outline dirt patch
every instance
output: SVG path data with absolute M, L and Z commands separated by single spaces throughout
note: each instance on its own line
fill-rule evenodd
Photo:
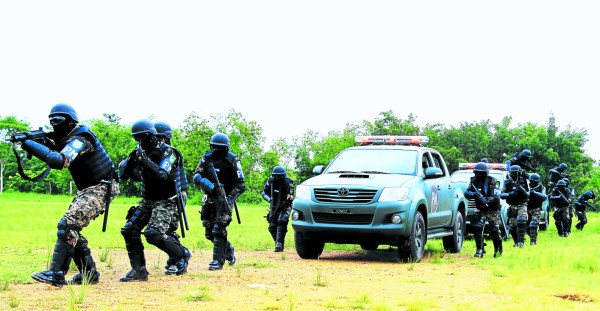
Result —
M 222 310 L 276 310 L 371 309 L 379 307 L 398 309 L 416 301 L 431 308 L 445 309 L 449 305 L 458 304 L 482 307 L 491 306 L 503 298 L 486 292 L 482 288 L 491 274 L 464 260 L 467 254 L 446 254 L 454 263 L 428 263 L 426 258 L 422 263 L 399 263 L 397 253 L 393 251 L 350 252 L 346 251 L 325 251 L 320 260 L 301 260 L 294 250 L 286 250 L 283 254 L 270 251 L 252 251 L 236 252 L 238 263 L 218 271 L 211 271 L 207 269 L 212 256 L 211 250 L 194 250 L 187 275 L 181 276 L 164 276 L 165 254 L 157 250 L 146 250 L 147 263 L 151 276 L 148 282 L 120 283 L 119 279 L 130 269 L 125 250 L 111 250 L 112 264 L 98 261 L 98 254 L 94 254 L 101 276 L 100 283 L 88 287 L 82 302 L 75 306 L 82 310 L 192 310 L 199 309 Z M 0 293 L 2 300 L 2 309 L 6 309 L 10 299 L 19 301 L 18 310 L 33 310 L 48 309 L 69 310 L 71 297 L 80 295 L 82 287 L 74 287 L 74 295 L 65 287 L 58 289 L 39 283 L 18 285 L 11 284 L 9 290 Z M 77 272 L 71 271 L 67 277 L 71 277 Z

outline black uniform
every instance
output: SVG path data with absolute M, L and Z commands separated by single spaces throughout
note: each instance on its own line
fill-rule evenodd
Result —
M 560 184 L 564 182 L 560 180 L 554 188 L 550 197 L 550 201 L 556 209 L 553 216 L 555 220 L 555 224 L 557 228 L 558 235 L 561 237 L 565 237 L 565 230 L 567 225 L 570 220 L 569 210 L 569 206 L 572 200 L 571 197 L 571 192 L 565 187 Z
M 595 194 L 594 193 L 590 191 L 586 191 L 583 195 L 579 196 L 574 205 L 575 205 L 575 214 L 577 215 L 578 219 L 578 223 L 576 224 L 576 228 L 580 230 L 582 230 L 585 225 L 586 223 L 587 225 L 586 208 L 586 204 L 588 200 L 595 198 Z
M 61 286 L 66 283 L 64 277 L 69 270 L 70 262 L 74 261 L 80 272 L 69 282 L 73 284 L 82 284 L 85 277 L 89 283 L 98 283 L 99 276 L 89 248 L 87 239 L 81 234 L 82 229 L 104 212 L 106 206 L 119 192 L 118 184 L 113 179 L 114 165 L 94 133 L 88 127 L 72 124 L 68 131 L 55 131 L 44 144 L 36 141 L 26 140 L 22 143 L 22 148 L 48 164 L 50 168 L 57 169 L 68 168 L 78 189 L 76 196 L 69 208 L 58 223 L 57 239 L 49 270 L 33 274 L 32 278 L 40 282 L 49 283 L 55 286 Z M 112 195 L 108 197 L 108 187 L 111 187 Z
M 476 176 L 471 178 L 471 181 L 464 195 L 468 199 L 474 199 L 478 212 L 475 223 L 472 224 L 475 231 L 474 236 L 477 248 L 476 257 L 483 257 L 484 252 L 484 239 L 483 234 L 486 220 L 491 228 L 490 233 L 494 246 L 494 257 L 502 255 L 502 241 L 500 227 L 502 221 L 500 213 L 501 207 L 498 188 L 496 190 L 496 179 L 490 176 L 479 178 Z
M 120 281 L 126 282 L 131 281 L 146 281 L 148 276 L 141 238 L 142 229 L 147 242 L 154 245 L 176 261 L 174 269 L 169 269 L 165 273 L 169 275 L 173 274 L 180 275 L 187 272 L 188 261 L 191 255 L 188 249 L 181 245 L 179 236 L 176 232 L 179 224 L 179 214 L 175 200 L 176 196 L 176 187 L 179 171 L 180 162 L 173 148 L 159 141 L 152 147 L 148 148 L 148 153 L 137 149 L 120 165 L 121 178 L 126 179 L 134 176 L 134 171 L 139 169 L 141 178 L 141 191 L 142 199 L 137 206 L 131 208 L 126 216 L 127 221 L 121 232 L 125 240 L 132 270 Z
M 529 194 L 529 199 L 527 205 L 528 221 L 529 235 L 531 240 L 530 244 L 535 246 L 537 242 L 538 230 L 541 214 L 543 201 L 544 202 L 547 198 L 543 184 L 531 181 L 531 188 Z
M 265 182 L 262 194 L 264 200 L 270 203 L 269 212 L 267 215 L 267 220 L 269 223 L 268 229 L 276 245 L 275 250 L 277 252 L 283 251 L 286 233 L 292 206 L 292 201 L 294 197 L 294 185 L 292 179 L 285 177 L 286 178 L 277 179 L 272 176 Z
M 522 153 L 524 152 L 517 152 L 506 162 L 507 166 L 507 169 L 510 170 L 510 167 L 516 165 L 520 166 L 523 169 L 529 171 L 534 171 L 534 170 L 530 163 L 529 158 Z
M 223 156 L 215 155 L 212 151 L 208 151 L 203 156 L 195 171 L 194 182 L 201 187 L 205 192 L 204 203 L 201 212 L 201 216 L 206 238 L 213 242 L 213 261 L 208 268 L 212 270 L 221 269 L 226 259 L 231 266 L 235 263 L 234 248 L 227 239 L 227 228 L 232 220 L 232 209 L 238 196 L 242 194 L 246 189 L 241 163 L 235 154 L 228 152 Z M 226 198 L 221 197 L 217 188 L 219 187 L 213 173 L 213 167 L 218 179 L 219 183 L 223 186 Z
M 569 178 L 571 175 L 565 172 L 566 168 L 561 168 L 561 166 L 559 166 L 553 168 L 549 170 L 549 182 L 547 190 L 549 195 L 552 192 L 558 181 L 563 179 L 565 178 Z

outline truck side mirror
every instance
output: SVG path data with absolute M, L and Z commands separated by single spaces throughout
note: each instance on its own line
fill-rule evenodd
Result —
M 324 169 L 324 165 L 318 165 L 313 168 L 312 172 L 314 175 L 318 175 L 322 173 Z
M 425 174 L 425 179 L 429 179 L 438 178 L 443 176 L 443 173 L 440 168 L 430 167 L 426 169 Z

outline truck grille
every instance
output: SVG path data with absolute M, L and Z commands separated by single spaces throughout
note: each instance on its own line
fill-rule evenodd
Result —
M 313 212 L 313 217 L 314 221 L 318 223 L 337 224 L 360 225 L 368 225 L 372 223 L 373 218 L 374 214 L 343 214 L 323 213 Z
M 351 189 L 345 189 L 345 191 L 340 191 L 341 188 L 328 189 L 322 188 L 315 188 L 314 191 L 316 201 L 324 203 L 368 203 L 372 201 L 378 190 Z M 345 195 L 340 195 L 341 192 Z

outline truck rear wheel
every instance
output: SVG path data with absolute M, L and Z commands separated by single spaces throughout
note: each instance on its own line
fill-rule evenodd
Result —
M 453 253 L 457 253 L 461 251 L 463 243 L 463 238 L 465 234 L 465 223 L 462 215 L 459 211 L 457 214 L 455 223 L 453 229 L 453 235 L 445 237 L 443 237 L 443 245 L 446 252 Z
M 323 250 L 324 246 L 324 242 L 309 239 L 305 239 L 302 233 L 295 232 L 294 237 L 295 243 L 295 247 L 298 254 L 302 259 L 317 259 L 321 254 Z
M 414 217 L 411 233 L 406 239 L 402 240 L 399 244 L 398 250 L 399 256 L 401 261 L 406 262 L 420 262 L 423 256 L 424 252 L 424 248 L 427 240 L 425 222 L 423 217 L 421 213 L 417 212 Z

